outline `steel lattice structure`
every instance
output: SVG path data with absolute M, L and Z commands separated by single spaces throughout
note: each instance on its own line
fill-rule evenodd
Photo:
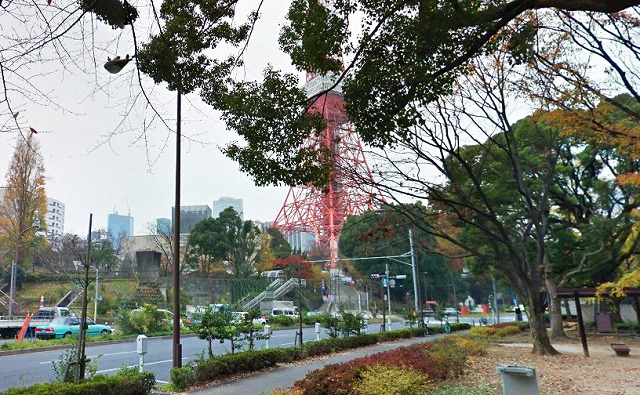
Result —
M 290 188 L 284 203 L 272 225 L 277 228 L 287 237 L 296 233 L 304 232 L 314 234 L 317 247 L 329 251 L 327 268 L 335 269 L 338 256 L 338 243 L 343 223 L 348 215 L 357 215 L 375 207 L 375 201 L 383 198 L 375 184 L 370 169 L 366 161 L 360 140 L 353 127 L 349 123 L 346 115 L 341 84 L 319 96 L 309 111 L 321 112 L 326 121 L 327 127 L 319 134 L 308 139 L 306 143 L 328 148 L 333 152 L 330 181 L 324 187 L 300 186 Z M 308 75 L 305 88 L 309 97 L 333 87 L 335 81 L 329 76 L 315 75 Z

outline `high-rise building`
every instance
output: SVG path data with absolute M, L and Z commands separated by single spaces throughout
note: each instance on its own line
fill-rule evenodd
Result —
M 156 231 L 158 235 L 168 235 L 172 233 L 172 223 L 170 219 L 166 218 L 157 218 L 156 221 Z
M 134 220 L 132 216 L 126 215 L 120 215 L 116 212 L 108 215 L 108 235 L 109 239 L 113 242 L 114 247 L 117 251 L 120 245 L 120 241 L 123 237 L 132 236 L 134 227 Z
M 213 207 L 212 214 L 214 218 L 217 218 L 221 212 L 230 207 L 234 209 L 240 218 L 244 220 L 243 213 L 243 203 L 242 199 L 240 199 L 229 197 L 222 197 L 217 200 L 213 200 Z
M 48 229 L 47 235 L 50 239 L 60 237 L 62 237 L 64 233 L 65 205 L 61 202 L 55 199 L 47 198 L 47 208 L 46 221 Z
M 190 233 L 194 227 L 196 223 L 208 218 L 212 218 L 212 212 L 211 208 L 207 205 L 194 205 L 192 206 L 180 206 L 180 223 L 179 232 L 182 234 Z M 172 224 L 175 224 L 175 206 L 172 209 Z

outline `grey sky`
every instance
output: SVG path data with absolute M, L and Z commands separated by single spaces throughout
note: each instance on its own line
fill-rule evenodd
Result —
M 140 132 L 143 126 L 149 124 L 152 112 L 138 104 L 121 125 L 127 104 L 139 92 L 132 62 L 127 67 L 127 72 L 112 78 L 99 63 L 94 67 L 95 73 L 84 74 L 58 70 L 39 80 L 51 94 L 55 103 L 37 103 L 26 101 L 12 104 L 20 111 L 19 119 L 22 127 L 37 129 L 46 168 L 48 196 L 62 201 L 66 206 L 65 231 L 85 235 L 88 229 L 89 212 L 94 214 L 93 229 L 106 228 L 108 215 L 116 210 L 121 214 L 131 213 L 134 218 L 135 234 L 146 233 L 148 225 L 160 217 L 170 218 L 174 199 L 175 149 L 175 136 L 157 121 L 143 138 Z M 218 147 L 238 137 L 227 130 L 218 116 L 192 94 L 183 99 L 183 133 L 191 139 L 184 140 L 182 154 L 182 205 L 208 204 L 222 196 L 243 198 L 245 219 L 269 221 L 274 219 L 285 199 L 287 187 L 256 188 L 250 179 L 239 171 L 236 164 L 222 155 Z M 268 62 L 278 68 L 293 71 L 288 58 L 277 48 L 277 33 L 290 1 L 271 0 L 265 2 L 262 18 L 255 31 L 245 59 L 246 65 L 239 73 L 240 78 L 257 79 Z M 96 61 L 106 61 L 106 56 L 133 54 L 129 27 L 120 33 L 101 26 L 96 37 L 106 42 L 121 34 L 119 42 L 108 44 L 108 52 L 96 52 Z M 160 86 L 146 83 L 154 102 L 172 128 L 175 124 L 175 94 Z M 3 178 L 8 168 L 16 136 L 12 133 L 0 133 L 0 172 Z M 91 55 L 85 59 L 77 59 L 91 67 Z M 147 152 L 152 163 L 148 164 Z

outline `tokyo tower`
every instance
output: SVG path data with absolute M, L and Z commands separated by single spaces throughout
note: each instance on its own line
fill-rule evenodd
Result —
M 299 186 L 290 188 L 284 203 L 272 225 L 286 237 L 302 232 L 314 235 L 316 246 L 329 253 L 326 269 L 336 269 L 336 262 L 338 258 L 338 243 L 343 223 L 348 215 L 358 215 L 376 207 L 375 200 L 384 200 L 375 184 L 369 167 L 366 161 L 360 140 L 354 128 L 347 120 L 341 83 L 334 88 L 318 97 L 309 110 L 322 114 L 326 122 L 326 128 L 316 136 L 310 137 L 306 143 L 330 149 L 333 153 L 329 183 L 321 187 Z M 309 98 L 334 86 L 335 80 L 329 75 L 308 74 L 304 88 Z

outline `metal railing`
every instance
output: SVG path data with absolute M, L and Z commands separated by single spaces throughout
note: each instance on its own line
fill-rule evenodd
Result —
M 270 284 L 268 288 L 264 291 L 248 302 L 243 305 L 243 309 L 250 309 L 254 308 L 259 305 L 259 303 L 265 300 L 273 300 L 278 298 L 300 284 L 300 286 L 306 287 L 306 279 L 292 278 L 282 284 L 276 289 L 272 291 L 270 288 L 273 288 L 273 284 L 283 282 L 279 279 Z

